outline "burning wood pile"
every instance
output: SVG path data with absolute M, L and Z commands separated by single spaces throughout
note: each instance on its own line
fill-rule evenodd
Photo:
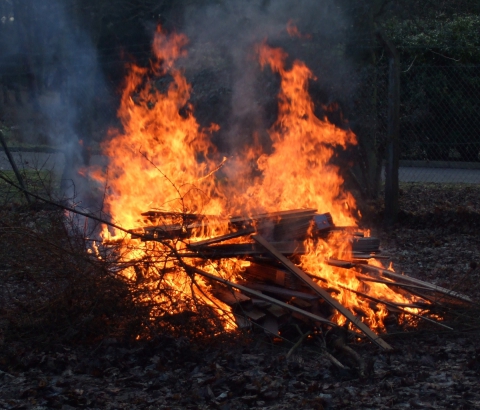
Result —
M 211 136 L 220 126 L 200 127 L 193 114 L 189 100 L 191 88 L 181 70 L 175 68 L 175 60 L 185 56 L 186 37 L 180 34 L 166 34 L 158 27 L 153 43 L 154 58 L 149 67 L 130 66 L 118 113 L 122 128 L 109 131 L 110 138 L 102 147 L 110 161 L 107 173 L 91 168 L 88 175 L 100 182 L 101 193 L 113 221 L 130 229 L 131 238 L 125 238 L 122 231 L 104 227 L 101 246 L 118 241 L 119 270 L 145 291 L 145 297 L 161 317 L 195 311 L 199 303 L 215 312 L 224 327 L 258 325 L 275 335 L 281 334 L 289 324 L 307 321 L 312 328 L 345 326 L 360 337 L 366 336 L 383 349 L 391 348 L 379 335 L 386 332 L 389 321 L 415 323 L 420 320 L 444 326 L 437 310 L 441 306 L 471 302 L 468 298 L 445 289 L 396 273 L 382 266 L 379 240 L 356 227 L 360 216 L 354 196 L 343 188 L 342 172 L 333 160 L 339 151 L 357 144 L 356 135 L 346 127 L 335 126 L 326 116 L 317 116 L 308 85 L 316 77 L 302 61 L 291 61 L 283 49 L 270 47 L 265 42 L 257 44 L 258 70 L 268 68 L 279 78 L 277 121 L 267 130 L 260 130 L 268 140 L 260 142 L 257 131 L 239 139 L 233 153 L 220 153 Z M 157 88 L 158 77 L 163 85 Z
M 441 322 L 438 312 L 445 306 L 472 303 L 468 297 L 441 287 L 383 268 L 377 260 L 382 258 L 379 240 L 354 227 L 335 225 L 329 213 L 319 214 L 316 209 L 301 209 L 255 215 L 250 217 L 233 217 L 228 219 L 229 233 L 204 240 L 195 240 L 192 233 L 216 223 L 201 215 L 184 215 L 185 224 L 171 223 L 173 214 L 151 211 L 141 214 L 155 224 L 146 227 L 131 230 L 131 236 L 146 242 L 155 241 L 162 243 L 180 241 L 185 245 L 175 252 L 177 266 L 190 274 L 201 275 L 207 284 L 211 295 L 230 308 L 238 327 L 242 328 L 257 324 L 270 334 L 279 335 L 283 328 L 297 321 L 307 322 L 313 327 L 337 326 L 342 323 L 348 323 L 353 330 L 367 337 L 383 349 L 390 350 L 391 346 L 387 343 L 363 321 L 369 315 L 360 304 L 348 307 L 343 305 L 337 296 L 343 293 L 350 293 L 358 300 L 368 303 L 369 309 L 378 312 L 384 307 L 383 321 L 394 318 L 421 320 L 452 329 Z M 328 276 L 323 277 L 321 273 L 313 275 L 296 265 L 307 252 L 308 241 L 328 243 L 333 237 L 338 242 L 339 237 L 345 242 L 344 251 L 323 261 L 341 277 L 346 272 L 357 281 L 349 285 L 347 280 L 332 281 Z M 239 266 L 232 280 L 226 280 L 220 272 L 211 273 L 199 268 L 211 262 L 225 260 L 233 257 Z M 393 291 L 385 296 L 375 296 L 372 284 L 380 285 Z

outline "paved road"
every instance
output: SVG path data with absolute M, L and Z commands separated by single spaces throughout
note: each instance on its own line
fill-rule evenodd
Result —
M 402 182 L 421 182 L 444 183 L 463 183 L 480 184 L 480 169 L 465 169 L 443 168 L 430 168 L 408 167 L 399 167 L 399 180 Z
M 433 168 L 421 167 L 399 167 L 399 178 L 401 182 L 425 182 L 448 183 L 465 183 L 480 184 L 480 169 Z M 42 169 L 53 170 L 61 174 L 65 164 L 65 159 L 63 153 L 48 153 L 26 152 L 13 152 L 12 154 L 16 162 L 18 168 L 35 169 Z M 5 153 L 0 150 L 0 170 L 9 170 L 11 167 Z M 105 163 L 105 158 L 93 155 L 92 159 L 92 163 L 97 164 Z

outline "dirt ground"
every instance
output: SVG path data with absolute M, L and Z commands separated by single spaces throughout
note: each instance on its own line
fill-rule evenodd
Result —
M 352 341 L 348 344 L 362 359 L 366 369 L 361 376 L 356 360 L 343 352 L 322 344 L 319 338 L 307 339 L 291 353 L 293 343 L 275 341 L 261 333 L 232 335 L 218 338 L 217 342 L 203 343 L 192 338 L 162 336 L 152 340 L 126 343 L 115 338 L 104 338 L 94 343 L 70 344 L 29 345 L 21 340 L 3 342 L 0 357 L 0 408 L 9 409 L 220 409 L 224 410 L 247 409 L 471 409 L 480 408 L 480 358 L 478 306 L 453 313 L 446 319 L 454 331 L 420 324 L 418 328 L 407 333 L 400 332 L 384 337 L 395 349 L 387 354 L 366 341 Z M 478 301 L 480 292 L 480 187 L 474 185 L 404 184 L 401 193 L 401 211 L 397 225 L 388 232 L 381 227 L 381 204 L 366 204 L 364 225 L 372 227 L 372 234 L 381 239 L 383 253 L 390 256 L 397 271 L 461 292 Z

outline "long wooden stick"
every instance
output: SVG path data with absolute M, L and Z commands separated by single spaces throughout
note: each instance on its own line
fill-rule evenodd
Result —
M 385 350 L 393 350 L 393 348 L 376 334 L 348 309 L 335 299 L 324 289 L 316 283 L 304 272 L 279 252 L 267 241 L 261 235 L 252 235 L 252 238 L 261 245 L 273 256 L 285 266 L 286 268 L 320 296 L 341 314 L 351 321 L 353 325 L 366 335 L 366 336 L 376 344 Z
M 385 277 L 401 282 L 406 282 L 421 286 L 429 289 L 446 295 L 469 303 L 473 303 L 473 300 L 467 296 L 451 290 L 435 285 L 423 281 L 406 275 L 402 275 L 394 272 L 371 265 L 365 265 L 357 265 L 357 269 L 364 271 L 368 273 L 379 274 Z
M 286 309 L 300 314 L 304 316 L 319 322 L 332 326 L 337 326 L 336 324 L 320 316 L 306 311 L 296 307 L 292 305 L 287 304 L 276 299 L 272 297 L 267 296 L 262 293 L 249 288 L 242 285 L 237 284 L 206 272 L 195 267 L 185 264 L 181 265 L 188 271 L 196 273 L 207 278 L 224 284 L 231 287 L 242 291 L 242 292 L 256 297 Z

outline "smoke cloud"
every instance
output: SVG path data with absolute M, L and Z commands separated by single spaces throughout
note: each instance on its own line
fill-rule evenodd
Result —
M 37 144 L 48 144 L 61 149 L 65 155 L 65 167 L 62 177 L 62 188 L 65 196 L 70 197 L 82 191 L 89 191 L 84 187 L 85 181 L 77 175 L 78 169 L 89 162 L 87 147 L 92 140 L 95 129 L 95 121 L 99 120 L 98 109 L 98 101 L 109 100 L 99 65 L 96 47 L 91 38 L 96 34 L 91 26 L 85 27 L 85 20 L 81 18 L 81 11 L 65 2 L 53 0 L 45 0 L 40 3 L 34 0 L 13 2 L 11 30 L 12 35 L 8 44 L 8 51 L 3 53 L 3 58 L 15 62 L 18 74 L 14 79 L 21 90 L 27 89 L 29 93 L 23 92 L 21 104 L 17 107 L 13 121 L 17 122 L 25 142 Z

